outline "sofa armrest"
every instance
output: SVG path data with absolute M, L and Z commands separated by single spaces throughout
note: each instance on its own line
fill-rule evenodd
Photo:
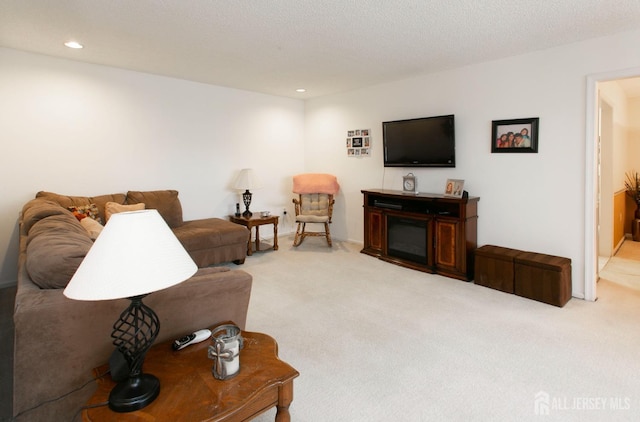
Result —
M 232 321 L 242 329 L 245 328 L 252 284 L 252 276 L 241 270 L 230 270 L 225 267 L 212 267 L 201 269 L 188 281 L 169 289 L 149 295 L 145 300 L 146 304 L 156 311 L 160 319 L 161 329 L 157 342 L 180 337 L 199 329 L 209 328 L 226 321 Z

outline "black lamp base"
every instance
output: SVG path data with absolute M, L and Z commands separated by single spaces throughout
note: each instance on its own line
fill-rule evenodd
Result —
M 246 190 L 242 195 L 244 204 L 246 209 L 245 210 L 242 215 L 243 215 L 243 217 L 248 219 L 251 218 L 252 214 L 253 213 L 249 211 L 250 202 L 251 204 L 252 195 L 248 189 L 246 189 Z
M 144 408 L 152 402 L 158 397 L 160 390 L 160 382 L 156 376 L 149 374 L 139 374 L 141 375 L 131 377 L 117 384 L 110 393 L 109 400 L 109 408 L 114 411 L 122 413 L 126 412 L 130 412 Z

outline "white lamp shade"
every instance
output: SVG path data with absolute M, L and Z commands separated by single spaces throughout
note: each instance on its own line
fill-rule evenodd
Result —
M 249 190 L 256 189 L 261 187 L 261 185 L 255 174 L 253 170 L 249 168 L 241 170 L 238 176 L 235 181 L 234 188 L 240 190 Z
M 119 213 L 112 215 L 65 289 L 63 294 L 70 299 L 94 301 L 133 297 L 146 294 L 173 286 L 191 277 L 197 270 L 197 266 L 158 212 L 153 209 Z

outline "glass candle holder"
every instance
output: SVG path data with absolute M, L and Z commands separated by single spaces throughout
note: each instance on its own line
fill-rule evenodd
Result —
M 239 354 L 240 350 L 243 346 L 243 341 L 240 328 L 231 324 L 226 324 L 215 328 L 212 332 L 212 344 L 208 349 L 208 357 L 214 361 L 212 371 L 214 378 L 221 380 L 225 380 L 233 377 L 239 372 L 240 366 L 240 358 Z

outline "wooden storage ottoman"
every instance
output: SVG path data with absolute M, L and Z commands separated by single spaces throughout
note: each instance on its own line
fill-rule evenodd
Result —
M 571 259 L 531 252 L 522 252 L 515 257 L 515 294 L 524 297 L 560 307 L 564 306 L 571 298 L 572 285 L 571 276 Z
M 523 252 L 508 248 L 491 245 L 486 245 L 475 250 L 475 284 L 499 290 L 510 293 L 514 293 L 514 260 L 515 256 Z

